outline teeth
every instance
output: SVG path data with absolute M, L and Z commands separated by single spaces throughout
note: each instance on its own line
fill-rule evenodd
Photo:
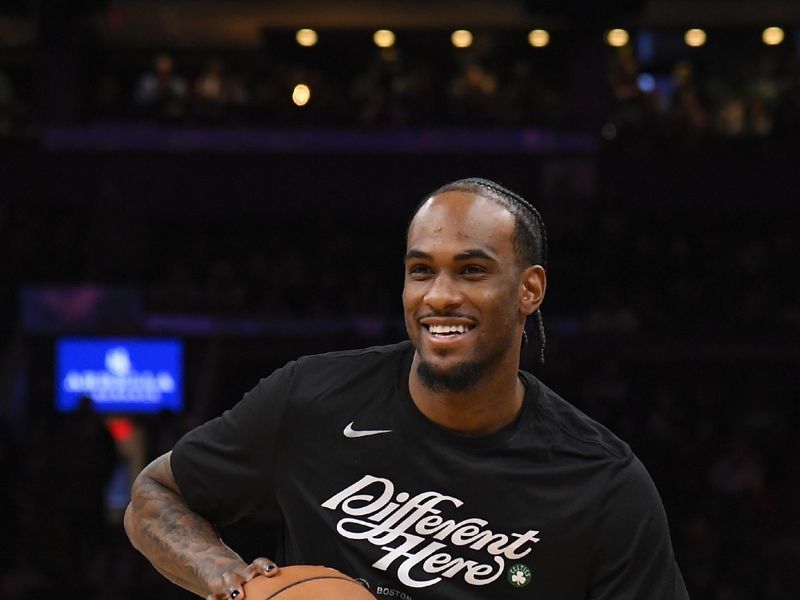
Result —
M 463 325 L 459 324 L 460 325 L 431 325 L 428 327 L 430 332 L 434 334 L 442 334 L 465 333 L 469 329 Z

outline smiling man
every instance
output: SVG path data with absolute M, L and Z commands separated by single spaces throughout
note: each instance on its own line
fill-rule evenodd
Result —
M 164 576 L 199 595 L 215 600 L 242 599 L 243 583 L 260 573 L 272 577 L 280 570 L 266 557 L 248 564 L 218 538 L 215 527 L 266 507 L 277 509 L 282 517 L 283 541 L 276 557 L 279 564 L 326 564 L 362 580 L 378 598 L 433 599 L 686 600 L 688 596 L 674 559 L 664 509 L 649 475 L 625 443 L 567 403 L 519 365 L 527 317 L 534 316 L 542 353 L 545 334 L 539 309 L 546 291 L 547 235 L 540 214 L 522 198 L 491 181 L 468 178 L 438 189 L 421 203 L 408 226 L 403 300 L 409 343 L 300 358 L 261 381 L 234 408 L 183 437 L 172 452 L 151 463 L 136 480 L 125 522 L 130 538 Z

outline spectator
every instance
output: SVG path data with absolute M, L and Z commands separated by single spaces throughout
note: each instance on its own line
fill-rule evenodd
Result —
M 672 97 L 669 112 L 670 121 L 675 132 L 679 138 L 688 141 L 696 140 L 700 135 L 704 134 L 709 124 L 710 117 L 708 111 L 695 83 L 691 64 L 682 61 L 673 68 L 673 76 L 675 87 Z
M 469 62 L 463 68 L 450 82 L 448 88 L 449 113 L 457 124 L 471 126 L 481 126 L 492 122 L 496 115 L 497 108 L 496 103 L 498 88 L 498 84 L 496 76 L 484 67 L 474 62 Z
M 224 117 L 232 117 L 237 115 L 248 100 L 248 94 L 240 79 L 230 74 L 224 61 L 219 58 L 214 58 L 207 63 L 203 71 L 194 83 L 194 114 L 202 119 L 218 120 Z
M 139 80 L 135 94 L 136 103 L 145 115 L 173 120 L 182 118 L 185 114 L 188 95 L 187 86 L 184 78 L 175 73 L 175 61 L 171 55 L 163 53 L 156 56 L 153 61 L 152 70 L 144 74 Z

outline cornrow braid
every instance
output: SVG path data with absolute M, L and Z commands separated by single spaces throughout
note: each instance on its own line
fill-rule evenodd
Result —
M 429 197 L 450 191 L 468 192 L 495 200 L 515 217 L 515 228 L 513 236 L 513 243 L 520 262 L 527 265 L 540 265 L 546 269 L 548 256 L 548 242 L 546 229 L 540 213 L 535 207 L 521 196 L 491 180 L 479 178 L 465 178 L 446 184 L 425 197 L 413 212 L 414 216 Z M 539 340 L 539 360 L 543 365 L 545 361 L 544 353 L 546 342 L 546 337 L 541 308 L 534 313 L 537 336 Z M 523 347 L 527 342 L 527 336 L 523 330 Z

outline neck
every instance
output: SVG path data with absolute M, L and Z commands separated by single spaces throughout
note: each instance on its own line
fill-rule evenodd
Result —
M 492 372 L 485 374 L 474 386 L 463 392 L 434 391 L 423 384 L 417 372 L 420 361 L 419 355 L 415 352 L 409 375 L 409 391 L 416 406 L 428 419 L 447 429 L 468 435 L 485 435 L 495 432 L 515 419 L 522 405 L 526 388 L 518 376 L 519 359 L 499 364 Z

